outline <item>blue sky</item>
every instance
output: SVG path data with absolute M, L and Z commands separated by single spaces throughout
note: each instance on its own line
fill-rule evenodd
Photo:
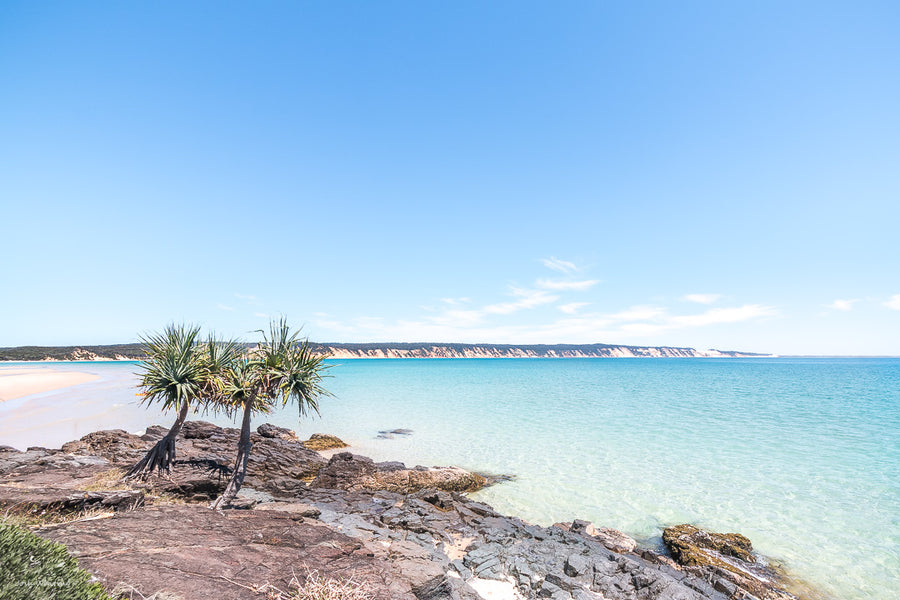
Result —
M 900 5 L 894 2 L 452 2 L 83 3 L 10 1 L 0 4 L 0 234 L 3 244 L 0 345 L 124 343 L 173 321 L 197 322 L 227 335 L 245 335 L 282 313 L 314 340 L 674 345 L 780 353 L 900 355 Z

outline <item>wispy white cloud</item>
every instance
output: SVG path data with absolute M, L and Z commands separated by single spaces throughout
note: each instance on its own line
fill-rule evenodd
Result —
M 234 296 L 239 299 L 251 302 L 254 302 L 259 301 L 257 297 L 253 295 L 247 295 L 238 293 L 234 293 Z
M 607 342 L 636 343 L 634 338 L 648 338 L 672 331 L 743 322 L 775 316 L 779 313 L 772 307 L 759 304 L 746 304 L 741 306 L 696 308 L 701 312 L 684 314 L 673 313 L 668 307 L 655 305 L 634 305 L 615 312 L 603 312 L 586 310 L 595 302 L 575 300 L 572 296 L 592 290 L 601 280 L 576 278 L 580 269 L 573 263 L 552 257 L 540 260 L 547 268 L 560 272 L 563 276 L 536 279 L 531 286 L 510 285 L 506 301 L 480 304 L 463 295 L 436 299 L 435 304 L 423 307 L 418 318 L 402 319 L 386 319 L 371 317 L 343 320 L 324 315 L 315 325 L 361 341 L 407 341 L 523 343 L 578 343 Z M 714 304 L 723 298 L 722 294 L 700 293 L 683 296 L 681 300 L 706 305 Z M 553 304 L 553 311 L 538 309 Z M 900 294 L 896 299 L 900 307 Z
M 707 305 L 712 304 L 716 302 L 722 298 L 722 294 L 688 294 L 683 297 L 683 300 L 690 302 L 698 303 Z
M 253 316 L 261 318 L 269 318 L 269 314 L 260 312 L 255 312 Z
M 843 311 L 851 311 L 853 308 L 853 304 L 860 301 L 859 299 L 837 299 L 830 303 L 824 307 L 834 310 Z
M 229 306 L 218 302 L 217 307 L 218 309 L 226 311 L 235 311 L 234 307 Z
M 891 309 L 900 311 L 900 293 L 892 296 L 889 300 L 884 303 L 884 307 L 885 306 Z
M 620 331 L 627 334 L 648 335 L 660 333 L 671 328 L 669 325 L 662 323 L 654 323 L 636 322 L 634 323 L 626 323 L 620 326 Z
M 613 321 L 643 321 L 656 319 L 664 315 L 666 311 L 663 308 L 647 306 L 635 306 L 617 313 L 605 315 L 606 318 Z
M 599 283 L 599 280 L 590 280 L 574 281 L 556 280 L 540 279 L 536 281 L 536 286 L 543 289 L 559 291 L 581 291 L 586 290 Z
M 555 258 L 555 257 L 541 259 L 542 264 L 548 268 L 564 273 L 571 273 L 577 271 L 578 269 L 574 263 Z
M 447 310 L 440 314 L 432 317 L 427 317 L 426 320 L 437 325 L 452 327 L 460 327 L 464 328 L 476 326 L 483 322 L 485 316 L 483 311 L 474 309 L 468 310 L 461 310 L 455 309 L 453 310 Z
M 379 317 L 363 316 L 365 317 L 359 317 L 355 322 L 356 326 L 363 329 L 375 330 L 384 329 L 385 318 Z
M 557 307 L 561 312 L 568 314 L 577 314 L 578 310 L 590 304 L 586 302 L 574 302 L 572 303 L 564 304 Z
M 635 343 L 634 338 L 643 338 L 654 344 L 653 337 L 676 330 L 685 330 L 719 324 L 731 324 L 776 316 L 778 312 L 772 307 L 756 305 L 711 309 L 698 314 L 673 315 L 664 308 L 639 306 L 612 314 L 592 313 L 580 313 L 579 309 L 587 303 L 572 303 L 556 306 L 567 315 L 563 318 L 537 322 L 500 323 L 491 321 L 484 309 L 460 310 L 452 309 L 440 314 L 419 319 L 371 322 L 372 328 L 365 330 L 336 322 L 317 322 L 323 328 L 371 341 L 401 340 L 409 341 L 521 343 L 587 343 L 598 342 L 615 343 Z
M 737 307 L 712 309 L 700 314 L 669 317 L 668 322 L 674 327 L 698 327 L 716 324 L 733 323 L 771 316 L 777 314 L 774 308 L 756 304 Z
M 315 326 L 325 330 L 339 332 L 344 335 L 354 335 L 358 333 L 357 328 L 346 324 L 338 320 L 330 319 L 326 319 L 317 319 L 314 323 Z
M 486 314 L 499 314 L 504 315 L 513 313 L 517 311 L 555 302 L 559 297 L 540 290 L 517 288 L 511 288 L 512 295 L 520 298 L 513 302 L 499 303 L 486 306 L 481 310 Z

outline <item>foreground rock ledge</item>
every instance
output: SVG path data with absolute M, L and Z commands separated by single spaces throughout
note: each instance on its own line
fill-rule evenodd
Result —
M 737 600 L 790 598 L 779 580 L 747 577 L 763 564 L 743 536 L 712 534 L 686 525 L 666 530 L 672 557 L 641 549 L 626 535 L 582 521 L 544 528 L 502 514 L 455 491 L 417 488 L 423 473 L 440 473 L 426 481 L 439 484 L 450 471 L 420 468 L 408 469 L 400 463 L 379 463 L 345 452 L 326 460 L 277 428 L 262 428 L 254 437 L 254 460 L 242 494 L 250 510 L 210 511 L 205 504 L 161 505 L 153 495 L 160 489 L 126 489 L 109 480 L 109 473 L 131 465 L 165 430 L 154 427 L 141 437 L 117 431 L 96 432 L 56 450 L 34 448 L 26 452 L 0 448 L 0 505 L 77 510 L 91 502 L 100 513 L 92 520 L 65 523 L 39 528 L 38 535 L 66 544 L 82 565 L 111 589 L 121 584 L 146 598 L 163 591 L 184 599 L 261 600 L 274 588 L 287 590 L 292 578 L 304 579 L 311 571 L 332 578 L 350 578 L 366 587 L 373 598 L 478 600 L 492 598 L 523 598 L 635 600 Z M 200 422 L 188 422 L 178 443 L 179 460 L 173 481 L 154 484 L 191 502 L 215 494 L 222 469 L 232 454 L 238 431 Z M 453 478 L 450 489 L 467 489 L 473 478 Z M 712 562 L 700 564 L 698 556 L 712 556 Z

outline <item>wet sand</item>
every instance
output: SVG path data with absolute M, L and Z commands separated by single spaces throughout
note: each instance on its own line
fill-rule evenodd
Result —
M 35 394 L 54 390 L 92 381 L 99 379 L 99 375 L 81 372 L 22 368 L 4 369 L 0 368 L 0 402 Z

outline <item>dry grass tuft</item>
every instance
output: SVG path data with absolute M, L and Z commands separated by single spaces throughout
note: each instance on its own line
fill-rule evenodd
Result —
M 118 600 L 183 600 L 183 597 L 173 593 L 165 591 L 159 591 L 147 597 L 141 593 L 133 586 L 123 582 L 116 585 L 109 595 Z
M 2 516 L 2 520 L 32 530 L 68 523 L 109 518 L 116 514 L 108 508 L 94 508 L 76 511 L 45 510 L 38 512 L 29 511 L 26 507 L 10 507 Z
M 290 581 L 290 591 L 286 592 L 269 584 L 253 590 L 258 593 L 265 592 L 267 600 L 372 600 L 374 596 L 366 584 L 349 579 L 337 579 L 324 576 L 314 569 L 308 573 L 302 584 L 295 575 Z
M 293 591 L 286 600 L 369 600 L 374 597 L 364 584 L 355 582 L 351 579 L 339 580 L 322 576 L 316 572 L 312 572 L 307 578 L 304 584 Z
M 95 475 L 86 485 L 81 488 L 85 491 L 99 491 L 122 490 L 133 490 L 134 488 L 122 480 L 126 472 L 119 468 L 112 468 Z

